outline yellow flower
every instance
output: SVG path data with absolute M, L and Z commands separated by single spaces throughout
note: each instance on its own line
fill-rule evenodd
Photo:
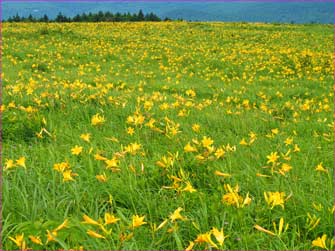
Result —
M 216 157 L 218 159 L 223 157 L 225 153 L 225 150 L 222 148 L 218 148 L 214 154 Z
M 321 203 L 317 204 L 313 202 L 312 204 L 315 209 L 320 212 L 323 208 L 322 204 Z
M 293 152 L 300 152 L 300 149 L 298 145 L 296 144 L 295 143 Z
M 10 102 L 8 105 L 8 108 L 16 108 L 16 106 L 14 102 Z
M 94 157 L 96 160 L 106 161 L 107 159 L 107 158 L 99 154 L 95 154 Z
M 105 238 L 104 236 L 97 233 L 91 230 L 88 230 L 87 233 L 88 235 L 94 238 L 106 239 Z
M 51 231 L 47 230 L 47 240 L 46 244 L 52 241 L 56 241 L 55 238 L 56 236 L 57 238 L 57 232 L 55 231 L 49 232 Z
M 279 222 L 278 230 L 275 222 L 273 222 L 274 229 L 277 236 L 280 237 L 280 235 L 284 232 L 286 232 L 289 226 L 289 224 L 286 224 L 285 229 L 283 228 L 284 226 L 284 220 L 282 216 L 279 221 Z
M 196 188 L 195 190 L 189 181 L 187 181 L 186 184 L 185 188 L 181 191 L 191 192 L 190 193 L 196 192 Z
M 273 129 L 271 129 L 272 134 L 277 135 L 279 133 L 279 129 L 277 128 Z
M 192 241 L 191 242 L 190 240 L 189 245 L 185 250 L 185 251 L 189 251 L 193 249 L 191 248 L 193 248 L 195 243 Z
M 16 235 L 15 238 L 9 237 L 9 239 L 13 241 L 17 246 L 19 248 L 23 250 L 25 250 L 25 244 L 26 246 L 24 239 L 24 235 L 23 233 L 20 235 Z
M 14 161 L 10 159 L 7 159 L 5 163 L 5 169 L 4 167 L 5 170 L 15 167 Z
M 214 172 L 215 175 L 223 177 L 231 177 L 231 174 L 221 172 L 217 170 Z
M 135 228 L 145 224 L 146 224 L 148 223 L 144 221 L 145 216 L 139 217 L 141 216 L 135 215 L 132 218 L 132 227 Z
M 121 241 L 122 242 L 128 240 L 130 240 L 134 235 L 133 231 L 132 233 L 127 234 L 123 233 L 120 234 L 119 237 Z
M 278 205 L 284 208 L 284 202 L 285 192 L 264 192 L 264 196 L 266 201 L 271 207 L 271 209 Z
M 280 174 L 285 175 L 285 173 L 290 171 L 292 168 L 291 166 L 286 163 L 283 163 L 280 170 L 279 169 L 279 173 L 282 173 Z
M 53 169 L 59 172 L 63 173 L 65 170 L 70 168 L 70 167 L 69 163 L 65 162 L 60 162 L 62 163 L 55 163 L 53 167 Z
M 273 232 L 263 228 L 263 227 L 260 226 L 256 224 L 254 227 L 255 228 L 260 231 L 268 234 L 271 235 L 275 236 L 276 234 Z
M 92 219 L 88 216 L 85 214 L 83 216 L 84 222 L 83 222 L 84 224 L 97 225 L 99 226 L 101 224 L 96 221 Z
M 310 231 L 314 229 L 319 223 L 321 219 L 322 218 L 318 218 L 315 214 L 314 216 L 314 213 L 312 217 L 309 213 L 307 215 L 308 217 L 306 221 L 306 225 L 308 229 L 308 231 Z
M 159 226 L 154 228 L 154 230 L 155 232 L 162 228 L 167 224 L 168 220 L 169 219 L 165 219 Z
M 275 164 L 279 158 L 279 157 L 277 152 L 271 152 L 271 154 L 266 156 L 268 160 L 267 163 L 268 164 L 273 163 L 271 164 Z
M 321 238 L 319 237 L 316 239 L 312 241 L 312 246 L 319 247 L 325 249 L 327 249 L 326 244 L 327 235 L 325 234 L 323 234 Z
M 190 97 L 195 97 L 196 96 L 196 92 L 194 90 L 190 89 L 189 89 L 185 92 L 187 96 L 188 95 Z
M 243 201 L 243 199 L 238 193 L 238 185 L 235 189 L 235 190 L 232 189 L 228 183 L 225 187 L 228 192 L 228 193 L 223 196 L 222 198 L 222 202 L 227 204 L 230 205 L 235 205 L 236 207 L 240 207 L 240 205 Z
M 293 142 L 293 138 L 292 137 L 288 137 L 284 142 L 286 146 L 291 145 Z
M 289 149 L 284 155 L 283 153 L 281 154 L 284 160 L 289 161 L 291 160 L 291 155 L 290 157 L 291 149 Z
M 195 157 L 198 161 L 202 161 L 206 159 L 205 157 L 200 154 Z
M 94 126 L 103 124 L 105 122 L 105 118 L 98 113 L 94 115 L 91 119 L 91 124 Z
M 240 145 L 244 145 L 247 146 L 248 144 L 244 138 L 239 142 Z
M 255 133 L 251 131 L 248 135 L 249 135 L 250 139 L 250 143 L 253 143 L 257 138 L 257 137 L 256 133 Z
M 29 235 L 30 240 L 34 243 L 39 245 L 43 245 L 43 244 L 39 236 L 36 236 L 36 237 L 32 235 Z
M 329 171 L 323 167 L 322 162 L 318 164 L 315 169 L 317 171 L 323 172 L 327 173 Z
M 249 205 L 251 202 L 251 197 L 250 199 L 249 194 L 248 192 L 244 200 L 243 197 L 238 194 L 239 190 L 239 186 L 237 184 L 234 189 L 234 191 L 229 184 L 225 184 L 224 187 L 225 189 L 228 193 L 223 196 L 222 201 L 224 203 L 229 205 L 233 205 L 237 207 L 238 208 L 242 208 L 245 206 Z
M 92 147 L 91 146 L 88 152 L 89 156 L 91 154 L 94 148 Z
M 76 146 L 71 149 L 71 153 L 74 155 L 79 155 L 82 151 L 83 147 L 79 146 L 76 145 Z
M 76 176 L 76 174 L 71 172 L 73 171 L 71 170 L 67 170 L 62 173 L 63 175 L 63 182 L 70 181 L 74 181 L 74 178 L 73 180 L 72 176 Z
M 242 207 L 246 206 L 244 205 L 249 205 L 250 204 L 252 200 L 249 196 L 249 192 L 248 192 L 242 204 Z
M 105 213 L 104 220 L 105 218 L 105 224 L 113 224 L 120 220 L 120 219 L 115 217 L 115 216 L 108 213 Z
M 118 167 L 118 160 L 115 158 L 111 158 L 113 159 L 108 160 L 110 159 L 105 160 L 105 162 L 107 165 L 106 169 L 107 167 L 107 169 L 110 168 Z
M 26 160 L 24 156 L 20 157 L 17 161 L 16 159 L 16 163 L 19 167 L 20 166 L 24 168 L 26 168 L 25 161 Z
M 241 196 L 236 193 L 228 193 L 224 195 L 222 199 L 223 202 L 229 205 L 236 205 L 238 208 L 241 202 L 242 204 L 243 198 Z
M 127 134 L 132 135 L 136 132 L 135 131 L 134 128 L 130 127 L 128 127 L 127 130 Z
M 100 175 L 96 175 L 96 179 L 101 182 L 106 182 L 107 181 L 107 177 L 105 173 L 104 173 Z
M 144 102 L 144 108 L 147 110 L 151 110 L 151 109 L 154 104 L 152 101 L 147 100 L 147 101 Z
M 211 245 L 213 247 L 218 248 L 218 246 L 212 241 L 211 236 L 211 232 L 210 232 L 203 234 L 199 234 L 196 239 L 195 242 L 198 243 L 207 243 Z
M 214 142 L 211 138 L 204 136 L 201 142 L 202 142 L 203 147 L 207 148 L 211 146 L 213 143 Z
M 256 173 L 256 176 L 259 177 L 271 177 L 271 176 L 259 173 Z
M 198 124 L 193 124 L 192 126 L 192 130 L 195 132 L 199 132 L 200 130 L 200 125 Z
M 174 222 L 176 220 L 185 220 L 185 217 L 184 217 L 179 213 L 184 209 L 180 207 L 178 208 L 169 216 L 171 220 L 171 222 Z
M 81 133 L 80 138 L 87 142 L 90 142 L 90 138 L 91 134 L 89 133 L 85 133 L 87 134 L 82 134 Z
M 56 231 L 56 232 L 68 226 L 68 219 L 65 219 L 64 222 L 55 229 L 52 231 Z
M 187 144 L 184 148 L 184 151 L 187 152 L 197 152 L 197 149 L 194 147 L 190 145 L 192 144 L 188 143 Z
M 119 141 L 116 137 L 112 137 L 110 138 L 106 137 L 104 138 L 113 142 L 119 142 Z
M 154 124 L 156 121 L 156 120 L 152 118 L 148 121 L 150 122 L 148 122 L 144 125 L 150 128 L 154 128 L 155 127 Z
M 221 228 L 220 232 L 217 228 L 213 227 L 211 233 L 212 231 L 212 233 L 218 242 L 219 242 L 219 243 L 221 247 L 224 243 L 225 238 L 227 238 L 227 236 L 224 236 L 223 229 L 224 228 Z
M 141 144 L 139 144 L 135 142 L 136 143 L 132 143 L 125 147 L 125 151 L 131 154 L 135 155 L 137 151 L 141 149 Z

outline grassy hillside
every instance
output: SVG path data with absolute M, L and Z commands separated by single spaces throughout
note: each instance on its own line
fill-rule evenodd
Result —
M 237 250 L 290 250 L 333 249 L 334 218 L 334 197 L 333 168 L 334 164 L 333 77 L 333 25 L 288 25 L 166 22 L 162 23 L 91 23 L 53 24 L 5 23 L 2 27 L 3 44 L 2 149 L 3 172 L 2 231 L 3 249 L 90 250 L 222 249 Z

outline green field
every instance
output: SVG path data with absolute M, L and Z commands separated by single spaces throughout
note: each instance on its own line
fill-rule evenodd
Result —
M 85 23 L 78 24 L 4 23 L 2 27 L 2 107 L 2 231 L 3 249 L 89 250 L 126 249 L 172 249 L 305 250 L 334 248 L 334 184 L 333 180 L 334 152 L 333 89 L 334 75 L 333 52 L 333 25 L 284 25 L 266 24 L 164 22 L 158 23 Z

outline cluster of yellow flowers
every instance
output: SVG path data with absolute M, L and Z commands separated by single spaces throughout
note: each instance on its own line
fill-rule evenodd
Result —
M 176 243 L 186 249 L 225 249 L 236 233 L 242 233 L 235 225 L 229 228 L 211 221 L 205 228 L 197 225 L 196 220 L 203 221 L 190 205 L 213 197 L 214 210 L 222 209 L 241 218 L 254 210 L 257 217 L 249 216 L 246 227 L 242 231 L 279 238 L 282 244 L 291 231 L 296 231 L 296 236 L 304 235 L 310 246 L 331 250 L 334 241 L 323 226 L 329 224 L 321 213 L 333 213 L 328 198 L 321 202 L 316 195 L 303 194 L 302 198 L 310 200 L 311 208 L 304 209 L 300 216 L 306 218 L 305 226 L 290 218 L 292 207 L 298 204 L 300 189 L 296 184 L 314 186 L 333 176 L 328 151 L 332 148 L 334 123 L 330 114 L 333 109 L 333 91 L 330 87 L 333 77 L 333 36 L 325 35 L 307 36 L 301 27 L 285 25 L 285 31 L 275 25 L 253 24 L 164 22 L 160 23 L 42 24 L 3 24 L 4 69 L 2 74 L 4 98 L 0 110 L 5 122 L 4 177 L 9 185 L 13 176 L 30 172 L 30 177 L 55 176 L 53 182 L 70 194 L 89 186 L 110 192 L 111 187 L 122 195 L 115 184 L 126 186 L 143 194 L 144 202 L 146 192 L 159 196 L 167 211 L 162 215 L 154 215 L 152 205 L 137 210 L 135 202 L 128 209 L 127 214 L 97 193 L 96 211 L 90 211 L 83 205 L 74 210 L 80 218 L 79 223 L 75 215 L 68 216 L 68 208 L 61 220 L 70 217 L 53 230 L 47 229 L 45 239 L 40 233 L 32 235 L 28 231 L 10 232 L 12 244 L 23 251 L 36 244 L 46 249 L 50 243 L 62 243 L 62 234 L 68 229 L 75 231 L 84 229 L 84 238 L 78 241 L 76 249 L 84 250 L 86 237 L 97 242 L 111 240 L 123 243 L 135 240 L 137 234 L 154 236 L 164 232 L 176 238 Z M 22 37 L 39 34 L 40 40 L 17 39 L 22 33 Z M 313 36 L 319 39 L 320 45 L 312 49 Z M 41 153 L 49 146 L 51 150 L 43 157 Z M 145 183 L 145 191 L 135 186 Z M 11 142 L 25 142 L 18 147 Z M 81 38 L 71 40 L 66 36 L 73 36 Z M 305 182 L 301 173 L 309 175 Z M 178 240 L 178 235 L 183 235 L 183 241 Z

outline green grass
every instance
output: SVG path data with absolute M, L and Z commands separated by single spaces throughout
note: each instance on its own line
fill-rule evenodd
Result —
M 184 249 L 201 234 L 208 232 L 214 227 L 224 230 L 226 237 L 222 248 L 212 233 L 212 239 L 220 249 L 277 250 L 312 250 L 312 241 L 327 233 L 326 246 L 331 249 L 331 238 L 334 232 L 333 143 L 333 31 L 331 25 L 276 25 L 225 23 L 171 23 L 74 24 L 3 24 L 3 167 L 3 248 L 9 250 L 18 248 L 10 238 L 23 233 L 28 248 L 53 250 L 60 249 L 137 249 Z M 217 159 L 212 152 L 207 160 L 199 161 L 195 155 L 205 154 L 201 142 L 204 136 L 213 138 L 215 150 L 223 146 L 235 146 L 235 151 L 226 151 L 224 158 Z M 245 198 L 248 193 L 252 203 L 243 207 L 222 203 L 226 184 L 240 187 L 239 195 Z M 108 227 L 113 230 L 109 236 L 96 226 L 82 223 L 84 214 L 102 223 L 105 213 L 111 213 L 121 220 Z M 289 225 L 287 231 L 279 236 L 273 236 L 254 229 L 255 224 L 273 232 L 273 222 L 279 223 L 281 217 Z M 280 206 L 272 207 L 265 202 L 264 192 L 284 192 L 289 198 Z M 62 174 L 53 169 L 54 163 L 69 162 L 72 171 L 79 175 L 73 177 L 74 181 L 63 182 Z M 273 166 L 273 172 L 266 156 L 277 151 L 280 158 L 277 162 L 289 164 L 293 168 L 282 176 L 278 171 L 281 166 Z M 109 159 L 117 155 L 119 170 L 107 170 L 105 162 L 94 159 L 96 152 Z M 52 231 L 67 218 L 68 226 L 58 231 L 57 238 L 46 244 L 46 230 Z M 173 165 L 166 168 L 159 167 L 156 162 L 170 154 L 176 156 Z M 127 152 L 120 158 L 125 147 L 134 141 L 141 145 L 141 149 L 133 155 Z M 133 215 L 145 216 L 146 224 L 134 229 L 130 227 Z M 199 140 L 198 153 L 185 152 L 183 147 L 194 139 Z M 136 126 L 127 123 L 127 118 L 137 113 L 144 116 L 144 122 Z M 6 169 L 7 160 L 17 161 L 23 155 L 26 159 L 26 169 L 17 165 Z M 98 113 L 104 116 L 106 122 L 99 126 L 92 126 L 91 117 Z M 306 222 L 308 213 L 321 221 L 309 231 Z M 179 206 L 184 220 L 171 221 L 169 217 Z M 239 144 L 243 138 L 249 143 L 251 131 L 258 135 L 250 147 Z M 107 237 L 103 239 L 93 238 L 86 233 L 89 228 Z M 165 133 L 168 126 L 172 127 L 177 124 L 180 132 L 173 136 Z M 172 175 L 181 178 L 180 188 L 166 189 L 173 184 Z M 44 246 L 33 244 L 28 235 L 40 236 Z M 194 249 L 210 249 L 215 248 L 207 243 L 196 243 Z M 71 150 L 76 144 L 84 149 L 79 156 L 72 155 Z M 99 182 L 95 176 L 104 172 L 108 178 L 107 182 Z M 187 181 L 191 183 L 196 192 L 182 191 Z M 79 136 L 84 133 L 91 133 L 90 142 L 84 142 Z M 155 121 L 156 131 L 145 125 L 152 117 Z M 152 230 L 166 219 L 168 224 L 156 231 Z M 232 177 L 215 176 L 214 171 L 226 173 Z M 126 134 L 127 127 L 134 127 L 134 135 Z M 47 129 L 42 138 L 35 136 L 43 128 Z M 314 170 L 322 162 L 326 172 Z M 188 96 L 186 92 L 191 89 L 195 91 L 196 97 Z M 200 124 L 199 133 L 191 129 L 194 124 Z M 293 144 L 286 145 L 284 140 L 293 137 Z M 152 101 L 152 109 L 146 109 L 146 101 Z M 275 127 L 279 130 L 278 134 L 270 133 Z M 164 103 L 168 104 L 168 110 L 161 109 Z M 186 116 L 178 116 L 183 108 Z M 34 108 L 32 112 L 26 111 L 27 106 Z M 130 237 L 121 241 L 121 235 Z M 289 151 L 287 160 L 282 156 Z M 300 151 L 293 151 L 296 144 Z M 257 174 L 268 175 L 261 178 Z

